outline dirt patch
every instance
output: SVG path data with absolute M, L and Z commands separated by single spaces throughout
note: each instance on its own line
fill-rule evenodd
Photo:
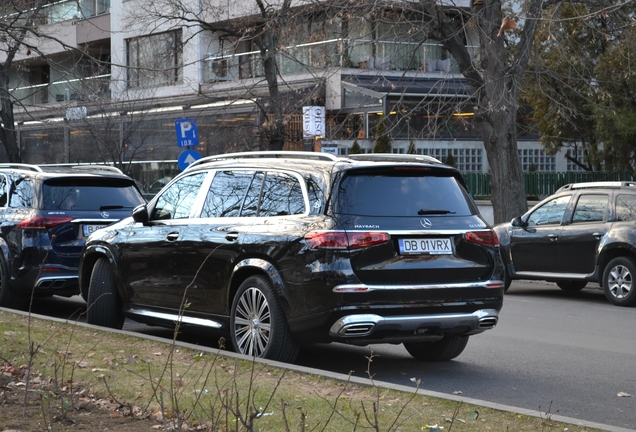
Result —
M 36 375 L 29 376 L 29 385 L 27 390 L 27 380 L 26 367 L 18 368 L 3 365 L 0 369 L 0 430 L 32 432 L 41 431 L 83 431 L 125 430 L 129 432 L 137 432 L 153 430 L 166 430 L 160 416 L 149 413 L 144 414 L 140 408 L 118 403 L 112 399 L 96 398 L 88 388 L 73 389 L 67 388 L 56 388 Z

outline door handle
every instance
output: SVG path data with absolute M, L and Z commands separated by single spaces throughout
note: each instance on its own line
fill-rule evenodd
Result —
M 556 241 L 558 239 L 558 235 L 556 234 L 549 234 L 547 237 L 552 241 Z
M 166 236 L 166 240 L 172 242 L 177 240 L 179 236 L 179 232 L 171 232 Z
M 237 240 L 239 235 L 237 232 L 233 232 L 226 234 L 225 239 L 228 241 L 232 242 Z

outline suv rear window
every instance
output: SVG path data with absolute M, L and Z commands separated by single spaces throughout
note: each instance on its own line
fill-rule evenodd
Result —
M 341 214 L 368 216 L 388 216 L 392 217 L 417 216 L 443 214 L 464 216 L 472 214 L 467 198 L 462 187 L 455 178 L 445 176 L 417 175 L 412 172 L 399 172 L 401 173 L 363 174 L 350 174 L 342 180 L 339 190 L 336 211 Z
M 74 179 L 64 182 L 57 181 L 44 183 L 43 188 L 43 210 L 91 210 L 129 208 L 136 206 L 144 200 L 132 181 L 126 180 L 101 178 L 96 181 L 92 179 L 86 180 Z

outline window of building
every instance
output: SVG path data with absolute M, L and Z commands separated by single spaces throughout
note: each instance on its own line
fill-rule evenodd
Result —
M 556 157 L 545 154 L 542 149 L 518 149 L 523 171 L 527 172 L 529 171 L 552 172 L 556 171 Z
M 134 87 L 159 86 L 173 84 L 181 81 L 182 76 L 181 35 L 181 29 L 169 32 L 139 37 L 127 40 L 128 78 L 128 87 Z
M 450 153 L 452 154 L 454 161 L 454 166 L 459 170 L 463 172 L 483 172 L 483 149 L 471 148 L 450 149 L 446 148 L 419 148 L 415 150 L 419 154 L 431 156 L 445 163 Z

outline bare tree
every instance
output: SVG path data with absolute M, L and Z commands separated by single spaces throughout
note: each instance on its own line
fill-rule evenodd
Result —
M 5 148 L 10 162 L 20 162 L 20 154 L 15 127 L 13 106 L 21 101 L 15 101 L 9 91 L 9 73 L 16 55 L 20 52 L 30 52 L 36 49 L 30 38 L 37 27 L 37 19 L 43 6 L 47 4 L 47 0 L 10 0 L 0 8 L 0 56 L 3 60 L 0 66 L 0 140 Z

